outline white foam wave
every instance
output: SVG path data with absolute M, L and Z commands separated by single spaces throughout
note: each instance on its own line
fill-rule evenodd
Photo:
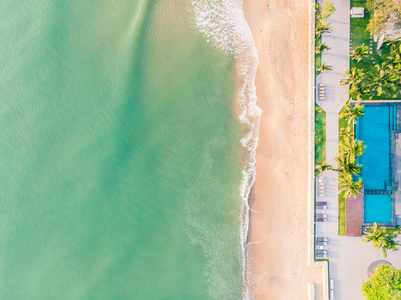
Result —
M 249 284 L 246 271 L 246 247 L 249 222 L 249 198 L 250 192 L 255 180 L 256 170 L 256 149 L 258 142 L 258 136 L 261 110 L 256 104 L 256 93 L 255 80 L 257 68 L 259 63 L 257 50 L 255 44 L 251 31 L 245 19 L 242 7 L 242 0 L 191 0 L 195 16 L 195 23 L 198 30 L 202 33 L 206 40 L 235 57 L 239 86 L 237 92 L 237 100 L 241 108 L 241 112 L 239 118 L 245 129 L 245 134 L 241 141 L 244 151 L 246 159 L 243 174 L 242 183 L 240 187 L 241 197 L 243 201 L 243 212 L 241 218 L 241 236 L 243 271 L 243 278 L 245 289 L 243 299 L 250 299 L 250 293 L 247 287 Z

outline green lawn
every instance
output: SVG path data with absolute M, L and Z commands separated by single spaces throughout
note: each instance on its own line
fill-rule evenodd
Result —
M 322 55 L 320 52 L 319 54 L 315 54 L 315 77 L 319 75 L 320 73 L 320 72 L 316 70 L 321 67 L 322 61 Z M 322 40 L 321 36 L 315 39 L 315 46 L 317 46 L 321 44 Z
M 338 196 L 338 234 L 341 235 L 345 235 L 345 213 L 346 215 L 345 208 L 345 198 L 344 193 L 340 192 Z M 339 143 L 343 142 L 343 138 L 341 134 L 340 135 L 340 130 L 347 127 L 348 125 L 347 121 L 343 118 L 339 118 Z M 353 133 L 354 128 L 352 126 L 351 128 Z
M 322 109 L 316 103 L 315 106 L 315 133 L 316 131 L 315 138 L 315 164 L 319 165 L 325 162 L 326 160 L 326 112 Z
M 366 31 L 366 28 L 369 22 L 370 17 L 370 13 L 366 8 L 366 0 L 351 0 L 351 7 L 365 7 L 364 18 L 350 18 L 350 36 L 352 44 L 351 47 L 353 49 L 364 44 L 370 47 L 371 42 L 373 43 L 372 48 L 372 54 L 369 49 L 369 56 L 359 62 L 354 61 L 350 57 L 350 68 L 356 67 L 363 70 L 366 73 L 372 72 L 376 64 L 380 64 L 385 61 L 390 52 L 390 47 L 384 44 L 381 48 L 383 53 L 380 55 L 376 52 L 376 48 L 377 44 L 370 36 L 370 32 Z M 383 99 L 383 97 L 379 97 L 378 99 Z M 364 99 L 365 98 L 361 97 L 365 100 L 369 98 Z M 377 98 L 372 98 L 374 100 Z

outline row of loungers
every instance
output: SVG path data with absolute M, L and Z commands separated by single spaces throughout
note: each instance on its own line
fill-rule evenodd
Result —
M 318 84 L 317 92 L 318 100 L 322 101 L 323 100 L 325 99 L 325 88 L 323 83 L 319 83 L 321 84 Z
M 324 177 L 319 176 L 317 180 L 317 195 L 320 197 L 324 197 Z
M 325 250 L 325 246 L 327 245 L 327 238 L 325 237 L 317 237 L 316 240 L 316 258 L 318 259 L 322 259 L 327 258 L 327 250 Z

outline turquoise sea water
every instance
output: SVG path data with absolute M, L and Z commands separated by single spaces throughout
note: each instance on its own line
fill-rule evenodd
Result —
M 208 43 L 192 24 L 192 13 L 187 1 L 175 0 L 153 1 L 81 1 L 52 0 L 24 1 L 4 0 L 0 2 L 0 22 L 2 35 L 0 45 L 0 299 L 238 299 L 243 296 L 242 259 L 240 231 L 242 208 L 239 189 L 243 168 L 240 140 L 243 135 L 239 122 L 233 111 L 235 75 L 232 56 Z

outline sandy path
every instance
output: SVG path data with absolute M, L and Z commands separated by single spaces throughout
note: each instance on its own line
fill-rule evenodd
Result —
M 248 264 L 250 272 L 249 276 L 255 299 L 287 300 L 292 299 L 308 299 L 307 286 L 308 281 L 317 284 L 315 291 L 318 299 L 322 298 L 322 269 L 307 266 L 307 233 L 308 207 L 307 203 L 308 135 L 308 79 L 309 13 L 308 0 L 244 0 L 244 13 L 255 39 L 260 61 L 256 81 L 258 104 L 263 109 L 257 153 L 257 173 L 252 206 L 258 213 L 252 212 L 249 241 L 262 243 L 250 245 L 248 249 Z

